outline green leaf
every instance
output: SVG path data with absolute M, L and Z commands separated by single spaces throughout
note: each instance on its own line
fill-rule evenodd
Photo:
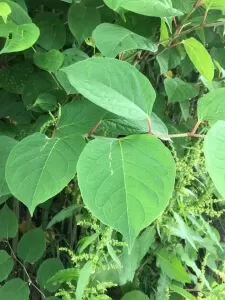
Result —
M 199 91 L 190 84 L 183 81 L 177 77 L 175 78 L 166 78 L 164 81 L 165 88 L 168 98 L 168 102 L 170 103 L 177 102 L 181 102 L 186 100 L 190 100 L 198 95 Z
M 164 249 L 163 249 L 157 252 L 157 264 L 167 276 L 179 282 L 186 283 L 190 283 L 191 281 L 189 276 L 185 269 L 182 265 L 179 259 L 174 255 L 168 252 Z
M 9 5 L 8 4 L 4 2 L 0 2 L 0 15 L 5 23 L 7 23 L 7 19 L 9 14 L 11 13 L 11 9 Z
M 41 228 L 37 228 L 29 231 L 23 235 L 18 244 L 17 253 L 19 258 L 25 262 L 25 263 L 28 262 L 32 264 L 39 260 L 42 256 L 43 255 L 46 248 L 45 234 Z
M 56 97 L 52 94 L 46 93 L 41 93 L 37 98 L 33 106 L 36 108 L 39 108 L 44 111 L 54 111 L 57 107 L 57 101 Z
M 160 35 L 160 42 L 169 38 L 169 33 L 165 22 L 162 18 L 161 20 Z M 165 47 L 168 45 L 169 41 L 166 41 L 161 44 Z
M 54 14 L 50 12 L 43 12 L 36 17 L 35 16 L 34 21 L 40 29 L 40 36 L 38 40 L 38 44 L 42 47 L 47 50 L 56 49 L 56 50 L 61 49 L 64 45 L 66 41 L 66 32 L 65 27 L 62 21 Z
M 85 97 L 96 104 L 111 112 L 124 117 L 139 120 L 146 119 L 146 114 L 150 114 L 155 98 L 155 93 L 148 79 L 143 75 L 133 66 L 126 62 L 108 58 L 91 58 L 75 64 L 62 70 L 66 73 L 71 84 Z
M 14 213 L 7 205 L 6 203 L 3 208 L 0 211 L 0 239 L 5 238 L 14 238 L 16 235 L 18 231 L 18 221 L 15 214 Z
M 0 30 L 1 32 L 3 26 L 5 26 L 5 30 L 7 31 L 6 40 L 5 44 L 3 48 L 0 52 L 0 54 L 7 53 L 17 52 L 25 50 L 33 46 L 36 42 L 40 34 L 39 28 L 34 24 L 33 23 L 27 24 L 17 25 L 12 23 L 8 24 L 0 24 Z
M 0 250 L 0 282 L 5 281 L 3 280 L 7 279 L 13 268 L 14 264 L 14 262 L 11 256 L 4 250 Z
M 47 71 L 51 72 L 56 73 L 61 66 L 62 66 L 64 59 L 64 54 L 57 50 L 53 49 L 46 53 L 42 53 L 36 52 L 34 54 L 33 60 L 34 58 L 34 63 L 40 68 Z
M 225 104 L 224 100 L 225 94 L 225 88 L 220 88 L 218 89 L 213 91 L 204 96 L 200 99 L 198 101 L 198 120 L 201 121 L 208 121 L 213 124 L 214 123 L 219 120 L 225 120 Z
M 78 3 L 74 2 L 70 7 L 68 14 L 68 22 L 69 28 L 72 33 L 77 40 L 80 45 L 86 38 L 92 37 L 91 36 L 93 31 L 96 27 L 101 21 L 101 16 L 99 10 L 94 7 L 86 7 L 82 2 Z
M 203 3 L 204 6 L 208 9 L 217 10 L 221 10 L 225 11 L 225 4 L 224 0 L 205 0 Z
M 127 293 L 120 299 L 123 300 L 135 300 L 133 299 L 138 300 L 149 300 L 149 297 L 143 293 L 139 291 L 132 291 Z
M 214 65 L 210 55 L 209 54 L 205 48 L 199 41 L 192 37 L 191 38 L 184 40 L 183 41 L 184 46 L 187 53 L 190 59 L 200 74 L 204 76 L 208 81 L 212 81 L 212 80 L 214 76 Z
M 167 205 L 173 191 L 175 176 L 175 164 L 169 150 L 155 137 L 148 135 L 140 135 L 138 136 L 131 136 L 121 139 L 96 139 L 88 144 L 81 155 L 78 164 L 78 180 L 84 202 L 91 212 L 95 216 L 103 223 L 113 228 L 122 233 L 129 245 L 130 251 L 139 232 L 151 223 L 163 212 Z
M 18 25 L 32 23 L 32 21 L 31 19 L 24 9 L 18 4 L 13 1 L 7 0 L 0 0 L 0 3 L 4 3 L 8 4 L 11 10 L 10 16 L 10 20 L 16 24 Z
M 46 201 L 60 192 L 70 181 L 75 176 L 76 170 L 77 160 L 85 145 L 83 137 L 77 134 L 60 139 L 55 137 L 49 138 L 43 134 L 39 133 L 36 133 L 27 137 L 21 141 L 14 147 L 9 156 L 6 167 L 6 180 L 13 195 L 27 206 L 32 215 L 36 206 Z
M 86 237 L 85 237 L 79 240 L 78 245 L 78 253 L 80 254 L 89 246 L 99 237 L 99 233 L 95 233 L 90 236 Z
M 103 23 L 96 27 L 93 33 L 93 38 L 96 46 L 104 56 L 110 57 L 114 58 L 120 53 L 125 51 L 137 49 L 145 50 L 153 52 L 156 52 L 158 48 L 156 44 L 149 39 L 145 38 L 127 29 L 117 25 L 113 24 Z
M 8 157 L 13 147 L 16 146 L 17 142 L 17 141 L 9 137 L 5 136 L 0 136 L 0 197 L 5 196 L 10 194 L 10 191 L 6 182 L 5 177 L 5 168 Z
M 48 283 L 48 280 L 53 276 L 59 271 L 63 269 L 64 269 L 64 267 L 61 261 L 57 258 L 51 258 L 42 262 L 37 272 L 37 281 L 41 288 L 53 293 L 53 292 L 57 291 L 60 285 L 61 284 L 56 284 Z
M 172 5 L 171 0 L 150 0 L 152 1 L 146 0 L 104 0 L 105 4 L 107 5 L 114 10 L 118 12 L 119 12 L 121 8 L 143 15 L 149 16 L 160 17 L 164 17 L 179 16 L 183 14 L 183 13 L 173 8 Z
M 90 261 L 88 261 L 83 267 L 80 271 L 79 277 L 77 282 L 76 293 L 76 300 L 82 300 L 85 289 L 87 286 L 89 282 L 92 271 L 92 262 Z
M 11 300 L 9 299 L 22 300 L 29 300 L 30 289 L 29 288 L 28 283 L 24 281 L 19 278 L 16 278 L 6 282 L 0 289 L 0 299 L 4 299 Z
M 225 121 L 218 121 L 209 131 L 205 139 L 204 144 L 204 151 L 206 164 L 206 168 L 210 176 L 211 177 L 216 188 L 223 198 L 225 195 L 225 155 L 224 157 L 225 149 Z
M 187 300 L 194 300 L 196 299 L 192 294 L 188 292 L 184 289 L 179 286 L 174 284 L 170 284 L 169 287 L 172 291 L 182 296 Z
M 82 207 L 82 205 L 78 205 L 74 204 L 75 205 L 72 205 L 68 207 L 63 209 L 57 214 L 52 218 L 47 227 L 47 229 L 51 228 L 54 225 L 59 222 L 61 222 L 68 218 L 72 216 L 76 210 Z
M 98 106 L 85 99 L 80 99 L 70 102 L 72 103 L 67 104 L 62 107 L 60 120 L 59 120 L 55 134 L 56 137 L 61 137 L 77 133 L 86 134 L 90 132 L 94 127 L 102 118 L 106 113 L 106 111 L 102 109 Z
M 185 13 L 189 13 L 193 7 L 196 3 L 196 0 L 185 0 L 187 1 L 181 0 L 172 0 L 173 6 L 175 8 L 180 11 L 184 12 Z
M 59 271 L 55 274 L 48 280 L 48 284 L 60 284 L 73 281 L 78 279 L 79 277 L 79 270 L 75 268 L 67 268 L 69 269 L 61 270 Z

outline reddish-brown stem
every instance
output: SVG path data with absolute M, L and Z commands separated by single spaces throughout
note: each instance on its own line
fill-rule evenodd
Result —
M 173 44 L 169 46 L 168 47 L 168 48 L 172 48 L 179 45 L 183 44 L 183 42 L 179 42 L 174 44 Z
M 92 136 L 100 125 L 102 120 L 100 120 L 92 129 L 89 133 L 88 136 Z
M 176 22 L 176 17 L 173 17 L 173 21 L 176 28 L 178 28 L 177 21 Z
M 153 135 L 152 128 L 152 126 L 150 118 L 148 117 L 147 119 L 149 131 L 149 134 Z
M 199 127 L 202 122 L 203 121 L 198 121 L 195 125 L 192 131 L 188 133 L 188 136 L 194 136 L 195 135 L 197 130 L 198 130 Z

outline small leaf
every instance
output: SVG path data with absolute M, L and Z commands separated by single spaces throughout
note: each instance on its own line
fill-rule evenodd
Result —
M 6 182 L 5 177 L 5 168 L 8 157 L 10 153 L 14 146 L 16 146 L 17 142 L 17 141 L 9 137 L 5 136 L 0 136 L 0 197 L 5 196 L 10 194 L 10 191 Z
M 224 100 L 225 94 L 225 88 L 219 88 L 209 93 L 198 100 L 198 117 L 199 121 L 208 121 L 212 124 L 219 120 L 225 120 L 225 104 Z
M 59 271 L 55 274 L 48 280 L 48 284 L 60 284 L 73 281 L 78 279 L 79 277 L 79 270 L 75 268 L 67 268 L 69 269 L 61 270 Z
M 14 264 L 14 262 L 11 256 L 4 250 L 0 250 L 0 282 L 1 282 L 6 279 L 7 279 L 13 268 Z
M 5 299 L 10 300 L 8 299 L 23 300 L 29 300 L 30 289 L 29 288 L 28 283 L 24 281 L 19 278 L 16 278 L 6 282 L 0 289 L 0 299 Z
M 121 8 L 143 15 L 149 16 L 160 17 L 166 17 L 179 16 L 183 14 L 183 13 L 173 8 L 171 0 L 150 0 L 152 1 L 146 0 L 128 0 L 130 1 L 124 0 L 104 0 L 105 3 L 111 8 L 118 12 L 122 9 Z
M 156 44 L 150 40 L 135 33 L 123 27 L 113 24 L 103 23 L 96 27 L 93 33 L 93 38 L 96 46 L 104 56 L 110 57 L 114 58 L 120 53 L 125 51 L 137 49 L 145 50 L 153 52 L 156 52 L 158 48 Z
M 137 69 L 126 62 L 108 58 L 91 58 L 75 64 L 66 68 L 61 69 L 66 73 L 71 84 L 74 87 L 85 97 L 89 100 L 109 111 L 124 117 L 139 120 L 146 119 L 146 114 L 150 113 L 155 99 L 155 93 L 148 79 L 137 70 Z
M 195 88 L 190 84 L 183 81 L 177 77 L 175 78 L 166 78 L 164 81 L 165 89 L 168 97 L 168 101 L 169 103 L 186 101 L 186 100 L 190 100 L 198 95 L 198 89 Z
M 68 14 L 68 23 L 70 30 L 80 45 L 86 38 L 87 38 L 91 37 L 92 33 L 92 32 L 101 21 L 101 16 L 99 10 L 94 7 L 85 7 L 85 6 L 82 2 L 78 3 L 74 2 L 70 7 Z
M 130 251 L 136 238 L 140 231 L 150 224 L 163 212 L 167 205 L 173 190 L 175 177 L 175 164 L 169 150 L 156 138 L 149 135 L 138 135 L 136 136 L 131 136 L 121 139 L 97 139 L 89 143 L 81 154 L 78 164 L 78 180 L 84 202 L 94 216 L 95 216 L 103 223 L 121 232 L 129 245 Z
M 203 3 L 204 7 L 208 8 L 206 9 L 215 10 L 223 10 L 224 12 L 225 8 L 225 4 L 224 0 L 205 0 Z
M 48 225 L 46 229 L 48 229 L 52 227 L 54 225 L 59 222 L 61 222 L 68 218 L 72 216 L 76 210 L 83 207 L 82 205 L 77 205 L 75 204 L 63 209 L 57 214 L 52 218 Z
M 120 299 L 123 300 L 135 300 L 133 299 L 138 300 L 149 300 L 149 297 L 143 293 L 139 291 L 132 291 L 127 293 Z
M 40 36 L 38 40 L 38 44 L 45 49 L 48 50 L 57 49 L 55 50 L 61 49 L 64 45 L 66 41 L 66 30 L 64 25 L 62 21 L 54 14 L 50 12 L 43 12 L 34 18 L 34 21 L 40 29 Z
M 61 261 L 57 258 L 51 258 L 42 262 L 37 272 L 37 281 L 41 287 L 41 288 L 53 293 L 53 292 L 57 291 L 60 285 L 61 284 L 56 284 L 48 283 L 48 280 L 53 276 L 59 271 L 63 269 L 64 269 L 64 267 Z
M 0 24 L 0 32 L 3 26 L 5 26 L 7 31 L 6 40 L 5 44 L 3 48 L 0 52 L 0 54 L 7 53 L 17 52 L 25 50 L 33 46 L 36 42 L 40 34 L 40 32 L 38 28 L 34 23 L 18 25 L 12 23 L 8 23 L 6 24 Z M 10 37 L 8 36 L 11 35 Z
M 54 111 L 57 107 L 57 101 L 56 97 L 52 94 L 46 93 L 41 93 L 37 98 L 33 106 L 33 107 L 38 108 L 39 108 L 44 111 Z
M 78 253 L 80 254 L 89 246 L 99 237 L 99 233 L 95 233 L 90 236 L 86 237 L 85 237 L 79 240 L 78 245 L 79 249 L 78 247 Z
M 0 0 L 0 3 L 5 3 L 9 5 L 11 10 L 10 16 L 10 20 L 16 24 L 18 25 L 32 23 L 32 21 L 31 19 L 25 10 L 17 3 L 13 1 L 7 0 Z
M 75 176 L 76 170 L 77 160 L 85 145 L 85 142 L 82 136 L 77 134 L 68 136 L 61 139 L 54 137 L 50 139 L 46 136 L 40 133 L 36 133 L 27 137 L 21 141 L 14 147 L 9 156 L 6 167 L 6 180 L 13 195 L 27 206 L 32 215 L 36 206 L 46 201 L 60 192 L 70 181 Z
M 80 271 L 79 277 L 77 282 L 76 293 L 76 300 L 82 300 L 85 289 L 87 286 L 89 282 L 92 271 L 92 265 L 91 261 L 88 261 L 83 267 Z
M 214 65 L 210 55 L 209 54 L 203 45 L 197 40 L 195 38 L 191 37 L 191 38 L 184 40 L 183 43 L 186 51 L 190 59 L 194 65 L 201 75 L 203 75 L 208 81 L 212 81 L 212 80 L 214 76 Z
M 211 177 L 216 188 L 223 198 L 225 195 L 225 155 L 224 157 L 225 149 L 225 121 L 219 121 L 211 128 L 206 136 L 204 143 L 204 151 L 206 164 L 206 168 L 209 173 L 210 177 Z
M 43 255 L 46 248 L 45 234 L 41 228 L 36 228 L 38 229 L 33 229 L 24 234 L 20 240 L 18 244 L 17 253 L 19 258 L 25 262 L 25 263 L 28 262 L 32 264 L 39 260 L 42 256 Z
M 170 284 L 169 287 L 172 291 L 182 296 L 187 300 L 195 300 L 196 298 L 191 294 L 184 289 L 179 286 L 174 284 Z
M 185 269 L 182 265 L 179 259 L 174 255 L 170 253 L 163 249 L 158 252 L 157 253 L 157 263 L 158 265 L 167 276 L 179 282 L 186 283 L 190 283 L 191 281 L 189 276 Z
M 7 19 L 9 14 L 11 13 L 11 9 L 9 5 L 8 4 L 4 2 L 0 2 L 0 15 L 5 23 L 7 23 Z
M 18 231 L 18 221 L 13 211 L 9 209 L 9 208 L 6 203 L 3 208 L 0 211 L 0 239 L 5 238 L 14 238 L 16 235 Z
M 34 54 L 33 60 L 34 58 L 34 63 L 40 68 L 47 71 L 51 72 L 56 73 L 61 66 L 62 66 L 64 59 L 64 55 L 60 51 L 53 49 L 46 53 L 42 53 L 36 52 Z
M 165 41 L 163 42 L 161 41 L 168 39 L 169 37 L 169 33 L 165 22 L 162 18 L 161 20 L 160 35 L 160 42 L 162 42 L 162 44 L 165 48 L 168 45 L 169 41 Z

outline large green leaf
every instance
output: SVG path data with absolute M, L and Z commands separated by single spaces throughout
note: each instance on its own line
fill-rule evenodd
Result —
M 59 51 L 54 49 L 46 53 L 43 53 L 35 52 L 33 59 L 34 59 L 34 63 L 40 68 L 44 70 L 49 71 L 54 73 L 58 71 L 58 69 L 62 66 L 64 58 L 64 54 Z
M 206 163 L 206 167 L 209 174 L 213 181 L 216 188 L 222 196 L 223 197 L 225 197 L 225 154 L 224 156 L 225 150 L 225 121 L 218 121 L 209 131 L 205 139 L 204 144 L 204 151 Z
M 128 243 L 130 251 L 135 240 L 140 231 L 156 219 L 165 209 L 173 192 L 175 177 L 175 164 L 169 150 L 155 137 L 148 135 L 139 135 L 135 136 L 131 136 L 121 139 L 97 139 L 89 143 L 81 155 L 78 164 L 78 180 L 84 202 L 91 212 L 103 223 L 121 232 Z
M 168 252 L 167 250 L 163 249 L 157 252 L 157 263 L 158 265 L 167 276 L 179 282 L 186 283 L 190 283 L 191 281 L 189 276 L 185 269 L 182 265 L 180 261 L 175 255 Z
M 43 290 L 44 288 L 50 292 L 54 292 L 57 291 L 60 285 L 61 284 L 56 284 L 48 283 L 48 280 L 59 271 L 63 269 L 64 269 L 64 267 L 61 261 L 57 258 L 51 258 L 42 262 L 37 272 L 37 281 Z
M 190 84 L 183 81 L 177 77 L 175 78 L 166 78 L 164 81 L 165 89 L 168 97 L 168 101 L 169 103 L 176 102 L 181 102 L 186 100 L 190 100 L 198 95 L 199 90 L 195 88 Z
M 0 33 L 3 29 L 3 33 L 5 29 L 5 32 L 2 36 L 1 33 L 0 34 L 0 36 L 6 37 L 6 41 L 5 44 L 3 48 L 0 52 L 0 54 L 7 53 L 17 52 L 22 51 L 31 47 L 35 44 L 40 34 L 39 28 L 34 24 L 32 23 L 27 24 L 17 25 L 13 23 L 9 23 L 5 24 L 0 24 Z
M 158 48 L 156 44 L 150 40 L 135 33 L 123 27 L 113 24 L 103 23 L 96 28 L 93 33 L 93 38 L 96 46 L 104 56 L 111 57 L 116 57 L 119 53 L 130 50 L 136 49 L 147 50 L 152 52 L 156 52 Z
M 27 206 L 32 215 L 37 205 L 46 201 L 60 192 L 70 181 L 74 176 L 76 172 L 76 166 L 78 158 L 85 145 L 83 137 L 78 134 L 68 136 L 61 139 L 55 137 L 50 138 L 40 133 L 36 133 L 27 137 L 21 141 L 14 147 L 9 156 L 6 167 L 6 180 L 13 195 Z
M 14 146 L 16 146 L 17 142 L 17 141 L 9 137 L 5 136 L 0 136 L 0 197 L 10 194 L 10 191 L 6 182 L 5 177 L 5 168 L 6 162 L 8 158 L 9 154 Z
M 106 111 L 102 109 L 98 106 L 85 99 L 78 99 L 80 100 L 75 100 L 68 104 L 62 107 L 60 120 L 59 120 L 55 134 L 56 137 L 62 137 L 66 135 L 76 134 L 74 133 L 86 134 L 91 131 L 91 130 L 102 118 L 106 112 Z
M 1 282 L 7 278 L 11 272 L 13 268 L 14 264 L 14 262 L 11 256 L 4 250 L 0 250 L 0 282 Z
M 179 11 L 172 7 L 172 5 L 171 0 L 150 0 L 152 1 L 146 0 L 104 0 L 105 3 L 111 8 L 118 12 L 122 9 L 121 8 L 143 15 L 158 17 L 164 17 L 179 16 L 183 13 Z
M 43 12 L 36 17 L 35 16 L 34 21 L 40 29 L 40 36 L 38 40 L 38 44 L 42 47 L 47 50 L 56 49 L 61 49 L 64 45 L 66 41 L 66 32 L 65 27 L 63 23 L 55 14 L 48 12 Z
M 16 235 L 18 231 L 18 221 L 13 211 L 9 209 L 9 208 L 6 203 L 3 208 L 0 211 L 0 239 L 5 238 L 14 238 Z
M 214 65 L 210 55 L 203 45 L 197 40 L 192 37 L 183 41 L 184 46 L 189 57 L 192 62 L 201 75 L 203 75 L 208 81 L 212 81 L 212 80 L 214 76 Z
M 225 96 L 225 88 L 220 88 L 218 89 L 213 91 L 209 93 L 200 99 L 198 101 L 198 117 L 199 121 L 209 121 L 210 123 L 214 123 L 219 120 L 225 120 L 225 100 L 224 102 Z
M 11 300 L 9 299 L 20 300 L 29 300 L 30 289 L 29 288 L 28 283 L 24 281 L 19 278 L 16 278 L 6 282 L 0 289 L 0 299 Z
M 204 6 L 208 9 L 223 10 L 225 11 L 225 1 L 223 0 L 205 0 L 203 3 Z
M 108 58 L 90 58 L 63 69 L 62 70 L 66 73 L 71 84 L 86 98 L 109 111 L 121 116 L 137 120 L 142 120 L 147 118 L 146 114 L 150 114 L 155 98 L 155 93 L 148 79 L 143 75 L 133 66 L 126 62 Z
M 28 262 L 32 264 L 42 257 L 46 248 L 46 244 L 44 231 L 40 228 L 36 228 L 38 229 L 33 229 L 24 234 L 20 240 L 18 244 L 17 253 L 19 258 L 25 262 L 25 263 Z
M 127 293 L 120 299 L 123 300 L 135 300 L 133 299 L 138 300 L 149 300 L 149 297 L 143 293 L 139 291 L 132 291 Z
M 86 38 L 89 38 L 92 34 L 92 32 L 98 24 L 100 24 L 101 20 L 101 16 L 99 10 L 93 7 L 86 7 L 82 2 L 78 3 L 74 2 L 70 7 L 68 14 L 68 24 L 71 31 L 73 35 L 74 35 L 80 45 Z

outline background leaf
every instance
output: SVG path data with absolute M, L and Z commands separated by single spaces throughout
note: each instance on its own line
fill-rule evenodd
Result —
M 134 300 L 132 299 L 139 300 L 149 300 L 149 297 L 143 293 L 139 291 L 132 291 L 127 293 L 122 297 L 122 299 L 120 300 Z
M 34 58 L 34 63 L 40 68 L 47 71 L 51 72 L 56 73 L 58 69 L 62 66 L 64 59 L 64 55 L 60 51 L 53 49 L 46 53 L 42 53 L 36 52 L 34 54 L 33 60 Z
M 0 211 L 0 238 L 13 238 L 16 236 L 18 229 L 18 221 L 14 212 L 5 204 L 1 210 Z
M 0 250 L 0 282 L 1 282 L 7 278 L 11 272 L 13 268 L 14 264 L 14 262 L 11 256 L 4 250 Z
M 25 300 L 29 300 L 29 296 L 30 292 L 28 284 L 24 281 L 19 278 L 16 278 L 6 282 L 0 289 L 0 299 L 8 299 Z

